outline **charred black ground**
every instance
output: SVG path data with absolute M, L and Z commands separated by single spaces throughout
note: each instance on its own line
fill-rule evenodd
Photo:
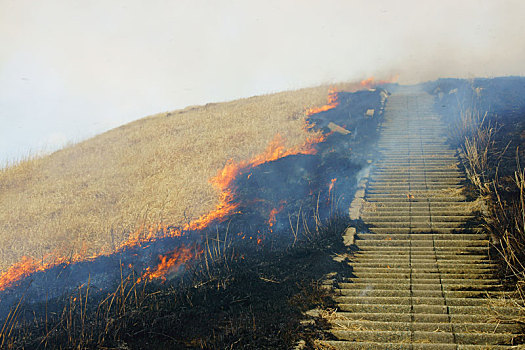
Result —
M 18 325 L 9 348 L 50 348 L 54 349 L 85 348 L 127 348 L 132 349 L 209 348 L 288 349 L 299 339 L 312 339 L 321 335 L 316 327 L 301 326 L 302 312 L 317 306 L 330 307 L 332 303 L 329 291 L 322 288 L 321 281 L 328 272 L 340 271 L 345 266 L 334 261 L 332 256 L 344 250 L 339 232 L 348 223 L 340 218 L 332 220 L 313 240 L 299 242 L 295 247 L 282 251 L 265 250 L 256 252 L 244 248 L 244 259 L 232 258 L 225 256 L 213 262 L 208 270 L 203 262 L 187 273 L 185 278 L 174 285 L 169 283 L 134 286 L 135 278 L 125 278 L 120 286 L 105 299 L 105 295 L 98 293 L 89 297 L 87 306 L 83 306 L 81 294 L 87 295 L 88 287 L 83 288 L 72 295 L 55 301 L 57 308 L 48 307 L 47 322 L 42 318 L 32 322 L 28 320 Z M 114 303 L 113 307 L 109 307 L 109 299 Z

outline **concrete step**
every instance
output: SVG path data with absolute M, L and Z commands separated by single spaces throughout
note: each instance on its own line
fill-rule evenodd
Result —
M 451 173 L 430 173 L 398 172 L 384 172 L 386 173 L 370 174 L 370 181 L 373 186 L 369 190 L 377 190 L 376 186 L 382 187 L 386 191 L 390 189 L 402 189 L 408 187 L 413 191 L 424 191 L 433 190 L 438 192 L 447 190 L 452 193 L 452 189 L 460 191 L 459 185 L 464 178 L 462 175 Z
M 465 291 L 477 292 L 494 291 L 502 291 L 504 287 L 500 284 L 488 283 L 474 283 L 470 282 L 441 284 L 437 283 L 423 283 L 418 281 L 417 283 L 411 283 L 411 281 L 398 281 L 394 283 L 388 280 L 375 281 L 369 280 L 366 281 L 361 279 L 354 281 L 347 279 L 347 282 L 339 282 L 338 284 L 341 288 L 348 289 L 356 289 L 362 291 L 373 289 L 388 290 L 398 290 L 429 291 L 435 290 L 448 292 Z
M 483 323 L 496 326 L 499 324 L 510 324 L 509 319 L 505 322 L 495 319 L 493 315 L 465 314 L 443 314 L 407 313 L 385 313 L 351 312 L 337 311 L 337 317 L 348 320 L 372 321 L 387 322 L 410 322 L 414 324 L 421 323 L 450 323 L 454 325 L 456 324 L 473 323 Z
M 375 284 L 387 284 L 389 283 L 393 286 L 410 284 L 414 286 L 418 284 L 426 286 L 441 286 L 445 288 L 449 286 L 458 286 L 466 288 L 485 286 L 486 287 L 499 285 L 500 281 L 493 278 L 470 278 L 464 278 L 460 276 L 453 276 L 449 277 L 445 276 L 441 276 L 441 278 L 435 278 L 427 276 L 408 276 L 408 277 L 391 275 L 393 277 L 378 277 L 374 276 L 368 277 L 364 276 L 360 277 L 346 277 L 343 281 L 370 285 Z
M 458 191 L 460 194 L 463 186 L 459 184 L 449 184 L 429 183 L 431 184 L 424 183 L 419 185 L 406 183 L 402 184 L 398 184 L 380 183 L 378 182 L 366 188 L 367 193 L 409 193 L 412 191 L 416 192 L 417 191 L 432 192 L 430 191 L 439 192 L 451 192 Z
M 342 303 L 375 304 L 384 305 L 436 305 L 445 306 L 443 305 L 452 306 L 485 306 L 496 302 L 489 299 L 467 298 L 444 298 L 443 296 L 423 297 L 410 296 L 408 297 L 383 297 L 363 296 L 359 297 L 349 296 L 339 296 L 335 298 L 335 302 Z
M 419 290 L 399 289 L 367 289 L 363 290 L 359 289 L 350 289 L 336 288 L 335 291 L 336 295 L 347 296 L 352 296 L 356 297 L 361 296 L 394 297 L 434 297 L 457 298 L 493 298 L 497 299 L 502 298 L 508 298 L 508 293 L 503 291 L 444 291 L 440 289 L 436 290 Z
M 429 343 L 388 343 L 366 342 L 332 341 L 324 340 L 319 343 L 322 349 L 341 350 L 388 350 L 489 350 L 512 349 L 518 349 L 507 345 L 465 345 Z
M 431 205 L 420 207 L 413 207 L 409 205 L 403 205 L 402 207 L 386 206 L 365 207 L 360 217 L 366 222 L 368 217 L 384 217 L 385 219 L 392 218 L 397 216 L 402 217 L 406 217 L 411 215 L 418 216 L 423 216 L 427 215 L 436 216 L 462 216 L 467 217 L 472 216 L 472 209 L 468 207 L 467 202 L 462 204 L 449 207 L 439 208 L 433 205 Z
M 522 331 L 522 327 L 516 324 L 505 324 L 475 323 L 452 323 L 422 322 L 418 323 L 404 322 L 387 322 L 375 321 L 349 320 L 339 316 L 337 315 L 331 323 L 336 327 L 341 329 L 356 330 L 360 330 L 401 331 L 424 331 L 428 332 L 473 333 L 511 333 L 518 334 Z
M 437 202 L 440 203 L 461 202 L 465 201 L 465 196 L 447 197 L 426 197 L 418 196 L 410 197 L 407 195 L 390 195 L 392 196 L 384 195 L 365 195 L 365 200 L 372 203 L 379 202 L 387 203 L 389 202 L 424 203 L 428 205 L 428 202 L 433 203 Z
M 402 267 L 415 269 L 436 268 L 443 269 L 443 271 L 449 270 L 450 271 L 461 269 L 492 269 L 492 267 L 489 260 L 479 260 L 471 259 L 466 261 L 458 257 L 455 259 L 441 259 L 437 257 L 410 259 L 410 256 L 403 257 L 395 256 L 394 257 L 390 256 L 385 257 L 379 254 L 375 257 L 361 256 L 351 258 L 348 263 L 354 267 L 360 267 L 381 266 L 384 268 L 389 268 Z
M 414 199 L 410 201 L 400 200 L 396 201 L 378 202 L 369 202 L 368 205 L 371 208 L 379 209 L 380 208 L 397 209 L 401 209 L 410 208 L 411 210 L 426 209 L 438 209 L 442 210 L 445 209 L 453 212 L 457 209 L 468 209 L 472 212 L 472 204 L 469 202 L 460 202 L 454 201 L 450 202 L 434 201 L 425 201 L 427 200 L 420 201 Z
M 421 179 L 426 180 L 432 178 L 442 178 L 447 179 L 451 178 L 456 179 L 464 178 L 464 175 L 458 170 L 454 168 L 432 168 L 428 169 L 423 166 L 421 168 L 415 167 L 402 167 L 380 168 L 376 169 L 370 174 L 370 178 L 376 180 L 392 179 L 398 177 L 410 180 L 414 180 Z
M 393 269 L 400 272 L 415 271 L 437 271 L 444 273 L 462 271 L 476 271 L 488 273 L 494 270 L 496 266 L 495 264 L 482 264 L 476 265 L 460 263 L 457 263 L 451 266 L 451 264 L 440 264 L 435 261 L 427 263 L 413 263 L 409 261 L 403 262 L 387 262 L 379 260 L 381 262 L 367 262 L 351 261 L 353 271 L 370 271 L 374 270 L 379 271 L 389 271 Z
M 371 202 L 367 203 L 367 209 L 372 208 L 403 209 L 408 208 L 416 210 L 421 209 L 428 209 L 430 208 L 451 211 L 453 216 L 453 209 L 467 209 L 472 211 L 474 207 L 473 203 L 464 201 L 452 202 L 438 202 L 440 201 L 430 202 L 425 200 L 421 201 L 416 200 L 408 201 L 403 201 L 394 202 L 390 201 L 382 203 L 380 202 Z
M 433 196 L 435 197 L 440 196 L 444 197 L 449 196 L 456 194 L 461 194 L 460 190 L 456 189 L 453 191 L 450 187 L 436 188 L 428 188 L 422 186 L 418 188 L 409 187 L 411 188 L 393 188 L 389 189 L 385 188 L 381 189 L 372 189 L 368 188 L 366 191 L 366 195 L 369 197 L 373 195 L 389 195 L 406 196 L 411 195 L 415 197 L 422 196 Z
M 480 228 L 474 227 L 469 228 L 453 227 L 438 227 L 432 226 L 432 228 L 428 228 L 423 226 L 407 228 L 391 227 L 373 227 L 369 228 L 370 233 L 385 234 L 409 234 L 414 233 L 418 234 L 429 233 L 427 234 L 436 233 L 444 234 L 467 233 L 480 233 L 484 231 Z
M 336 329 L 331 331 L 338 339 L 357 342 L 366 341 L 392 343 L 402 343 L 406 342 L 419 343 L 434 343 L 467 344 L 490 345 L 507 345 L 512 343 L 516 335 L 509 333 L 459 333 L 423 331 L 374 331 L 344 330 Z
M 425 165 L 421 164 L 422 165 L 415 165 L 403 166 L 401 165 L 376 167 L 371 174 L 371 178 L 376 178 L 379 176 L 409 176 L 410 178 L 421 177 L 425 178 L 428 176 L 459 177 L 463 177 L 463 174 L 459 170 L 456 165 L 440 166 Z
M 465 256 L 477 257 L 486 257 L 487 247 L 446 247 L 418 246 L 406 245 L 361 245 L 356 247 L 360 250 L 354 253 L 355 256 L 360 256 L 363 254 L 384 254 L 386 255 L 391 254 L 395 255 L 400 254 L 410 255 L 414 258 L 435 258 L 435 256 L 442 256 L 446 255 L 455 257 L 460 255 L 462 260 Z M 362 240 L 358 243 L 365 242 L 365 240 Z M 393 242 L 391 241 L 382 241 L 385 242 Z
M 465 176 L 454 166 L 442 167 L 436 167 L 421 165 L 402 166 L 396 165 L 398 166 L 385 166 L 377 167 L 370 173 L 370 178 L 375 179 L 383 177 L 402 177 L 409 176 L 409 180 L 420 178 L 425 179 L 429 177 L 458 178 L 461 178 Z
M 406 313 L 435 314 L 461 314 L 487 316 L 494 316 L 495 312 L 508 316 L 524 316 L 517 308 L 513 307 L 488 306 L 456 306 L 434 305 L 416 305 L 418 304 L 410 305 L 376 304 L 341 303 L 338 303 L 338 309 L 345 312 L 366 313 Z
M 477 233 L 465 234 L 461 233 L 455 234 L 392 234 L 364 233 L 358 233 L 358 238 L 365 240 L 410 240 L 414 241 L 419 240 L 461 240 L 482 241 L 486 241 L 488 238 L 488 234 L 482 233 Z
M 421 332 L 399 331 L 355 331 L 334 329 L 331 332 L 334 336 L 340 340 L 344 340 L 348 341 L 357 342 L 369 341 L 373 342 L 400 343 L 412 342 L 418 339 L 424 339 L 434 343 L 439 343 L 444 342 L 453 343 L 454 338 L 452 333 L 438 332 Z
M 376 223 L 379 222 L 393 223 L 394 222 L 428 222 L 430 221 L 435 223 L 444 222 L 464 222 L 475 217 L 472 215 L 433 215 L 429 212 L 422 215 L 418 213 L 413 214 L 395 215 L 386 216 L 379 213 L 371 213 L 361 216 L 367 223 L 372 222 Z
M 459 228 L 467 226 L 465 221 L 453 221 L 437 222 L 431 221 L 429 216 L 429 219 L 427 220 L 420 219 L 416 221 L 408 221 L 404 222 L 402 221 L 392 222 L 371 220 L 367 220 L 367 225 L 372 228 L 406 228 L 413 227 L 419 230 L 427 230 L 433 228 Z
M 463 248 L 476 248 L 488 249 L 489 244 L 489 240 L 464 240 L 456 239 L 452 240 L 432 239 L 419 239 L 415 240 L 407 239 L 362 239 L 360 235 L 356 241 L 356 245 L 361 248 L 377 246 L 400 247 L 435 247 L 436 249 L 448 247 Z M 371 230 L 375 230 L 377 228 L 371 228 Z
M 458 262 L 474 264 L 481 263 L 489 261 L 487 256 L 483 254 L 474 254 L 474 253 L 462 250 L 445 250 L 445 249 L 433 251 L 417 249 L 411 249 L 407 247 L 406 251 L 397 250 L 377 249 L 382 247 L 373 247 L 376 249 L 365 249 L 361 248 L 360 252 L 355 252 L 353 261 L 370 262 L 371 260 L 376 261 L 390 262 L 400 260 L 409 261 L 413 264 L 420 263 L 437 262 L 442 265 L 452 262 Z
M 482 270 L 458 272 L 444 272 L 437 269 L 430 270 L 418 269 L 412 268 L 405 272 L 398 269 L 385 269 L 380 272 L 377 268 L 372 271 L 368 269 L 363 271 L 363 270 L 356 268 L 352 270 L 352 277 L 363 278 L 383 278 L 387 279 L 398 278 L 410 278 L 413 280 L 422 279 L 432 279 L 432 278 L 445 280 L 454 279 L 488 279 L 493 280 L 497 277 L 494 276 L 492 271 Z

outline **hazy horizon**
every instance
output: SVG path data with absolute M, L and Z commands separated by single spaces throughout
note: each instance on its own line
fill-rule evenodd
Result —
M 443 1 L 439 2 L 389 1 L 227 1 L 223 2 L 201 1 L 72 1 L 54 0 L 43 2 L 0 0 L 0 36 L 4 44 L 0 49 L 0 163 L 44 150 L 51 151 L 69 142 L 74 142 L 142 117 L 191 105 L 222 101 L 339 81 L 357 81 L 372 76 L 383 79 L 398 75 L 400 83 L 413 83 L 444 77 L 486 77 L 525 74 L 525 24 L 522 20 L 525 2 L 513 0 L 503 1 Z

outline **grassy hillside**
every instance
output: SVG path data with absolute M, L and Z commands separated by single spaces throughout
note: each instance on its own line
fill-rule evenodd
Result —
M 215 184 L 217 169 L 222 174 L 236 174 L 221 193 L 213 192 L 217 204 L 226 192 L 231 194 L 229 203 L 236 205 L 223 222 L 215 222 L 206 228 L 177 237 L 168 237 L 146 242 L 142 245 L 120 249 L 113 254 L 70 264 L 66 262 L 22 277 L 0 293 L 0 323 L 0 348 L 16 349 L 21 348 L 80 349 L 95 348 L 164 349 L 168 348 L 245 349 L 291 349 L 301 340 L 312 348 L 316 340 L 331 336 L 323 331 L 324 318 L 304 315 L 310 309 L 328 310 L 335 306 L 330 285 L 352 270 L 348 262 L 348 247 L 344 245 L 342 233 L 351 225 L 359 225 L 348 218 L 348 208 L 354 197 L 356 186 L 376 154 L 375 146 L 388 92 L 379 89 L 337 93 L 337 105 L 324 106 L 308 117 L 309 129 L 323 132 L 323 142 L 297 149 L 270 148 L 245 161 L 238 172 L 228 172 L 233 167 L 227 160 L 217 161 L 219 168 L 210 170 Z M 298 135 L 297 142 L 302 145 L 307 132 L 303 130 L 305 111 L 301 111 L 290 123 L 300 121 L 289 129 Z M 201 160 L 194 169 L 216 157 L 218 153 L 202 154 L 194 150 L 194 158 Z M 276 128 L 266 133 L 271 146 L 275 143 Z M 321 102 L 329 91 L 326 87 L 320 89 Z M 214 205 L 206 215 L 211 216 L 221 208 Z M 373 118 L 365 116 L 370 108 L 377 112 Z M 192 181 L 191 173 L 184 173 L 188 182 Z M 251 146 L 247 137 L 241 147 Z M 329 132 L 338 124 L 338 132 Z M 210 143 L 217 138 L 210 134 Z M 249 129 L 263 125 L 262 121 Z M 238 144 L 233 139 L 230 148 Z M 208 186 L 207 178 L 201 186 Z M 16 263 L 10 271 L 16 271 Z
M 278 132 L 284 138 L 288 147 L 301 145 L 308 136 L 304 129 L 305 109 L 326 104 L 328 86 L 319 87 L 255 97 L 229 102 L 192 107 L 173 112 L 154 115 L 120 127 L 42 158 L 25 161 L 0 171 L 0 271 L 3 271 L 26 255 L 38 260 L 50 255 L 73 256 L 78 254 L 88 256 L 102 252 L 111 252 L 128 238 L 130 232 L 162 223 L 173 225 L 182 224 L 213 209 L 219 200 L 217 190 L 208 182 L 229 159 L 238 160 L 248 159 L 262 152 Z M 338 86 L 348 90 L 352 85 Z

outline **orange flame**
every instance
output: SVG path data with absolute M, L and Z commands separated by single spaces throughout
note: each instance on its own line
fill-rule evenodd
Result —
M 315 107 L 307 109 L 306 114 L 308 116 L 325 111 L 330 110 L 338 106 L 339 104 L 338 100 L 337 91 L 334 87 L 333 87 L 329 89 L 327 100 L 327 104 L 320 107 Z
M 377 80 L 377 82 L 373 76 L 372 76 L 361 81 L 360 83 L 361 87 L 366 88 L 372 88 L 379 85 L 385 84 L 394 83 L 398 80 L 399 76 L 400 75 L 396 75 L 386 80 Z
M 161 278 L 166 281 L 166 275 L 171 272 L 176 272 L 180 269 L 182 265 L 193 259 L 198 257 L 202 252 L 201 248 L 191 247 L 187 247 L 183 245 L 175 249 L 170 255 L 162 256 L 158 256 L 161 261 L 154 269 L 148 267 L 142 277 L 137 281 L 139 282 L 143 279 L 154 280 L 152 279 Z
M 276 215 L 278 214 L 279 210 L 277 208 L 273 208 L 270 212 L 268 221 L 267 221 L 269 226 L 271 227 L 275 224 L 276 220 Z
M 64 263 L 68 264 L 74 262 L 82 260 L 82 254 L 76 254 L 71 257 L 58 257 L 58 255 L 50 260 L 50 259 L 54 254 L 48 254 L 41 261 L 37 261 L 31 257 L 23 256 L 20 261 L 14 264 L 7 270 L 0 275 L 0 291 L 2 291 L 13 285 L 21 279 L 37 272 L 43 271 Z
M 26 276 L 38 271 L 40 266 L 33 259 L 26 256 L 23 256 L 21 260 L 13 265 L 5 272 L 0 276 L 0 290 L 4 290 L 15 282 Z
M 282 201 L 280 207 L 278 208 L 274 208 L 270 211 L 269 218 L 267 222 L 270 228 L 270 231 L 272 231 L 271 228 L 275 224 L 276 220 L 276 215 L 283 210 L 285 202 L 286 201 Z
M 331 179 L 331 183 L 329 185 L 329 191 L 328 196 L 330 197 L 332 191 L 336 181 L 337 181 L 337 178 L 333 178 L 335 179 Z

